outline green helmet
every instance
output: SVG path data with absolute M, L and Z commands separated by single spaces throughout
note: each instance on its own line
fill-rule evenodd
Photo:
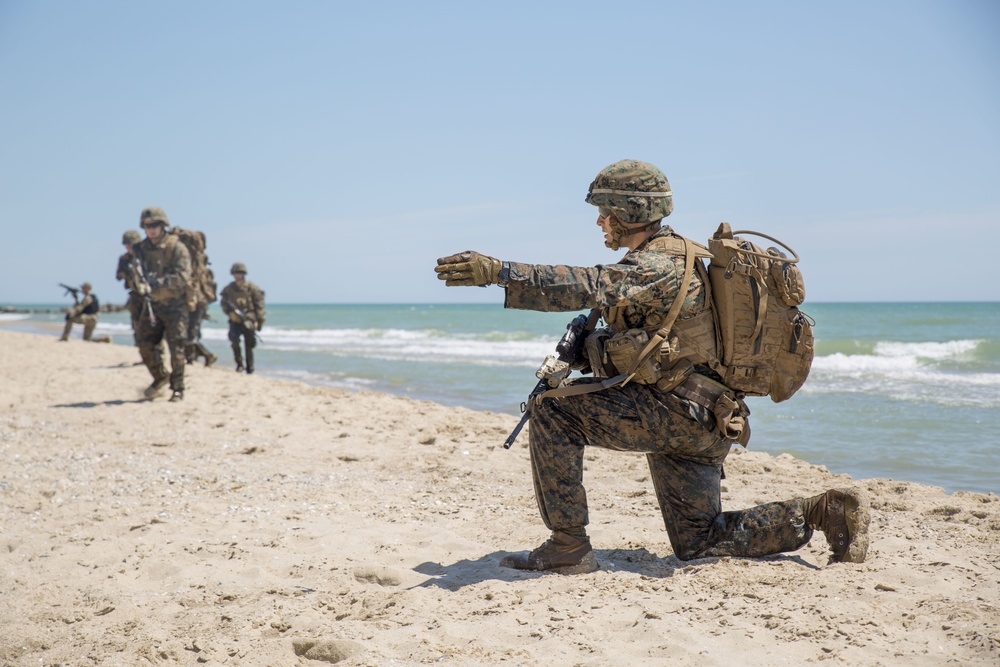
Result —
M 622 160 L 603 169 L 590 185 L 586 199 L 587 203 L 610 210 L 623 223 L 630 226 L 639 223 L 651 223 L 670 215 L 673 209 L 672 194 L 667 178 L 660 169 L 650 164 L 634 160 Z
M 134 245 L 138 243 L 142 240 L 141 234 L 137 231 L 133 230 L 127 230 L 123 235 L 122 239 L 122 243 L 128 245 Z
M 159 207 L 148 207 L 142 210 L 140 217 L 140 225 L 149 220 L 162 222 L 165 227 L 170 224 L 165 211 Z
M 247 269 L 245 264 L 241 262 L 237 262 L 232 265 L 231 274 L 241 273 L 245 274 L 248 273 Z
M 606 244 L 616 251 L 622 237 L 642 230 L 658 222 L 673 211 L 672 193 L 667 179 L 661 170 L 651 164 L 635 160 L 622 160 L 606 167 L 599 173 L 589 187 L 586 202 L 598 207 L 602 216 L 608 217 L 612 232 L 612 241 Z

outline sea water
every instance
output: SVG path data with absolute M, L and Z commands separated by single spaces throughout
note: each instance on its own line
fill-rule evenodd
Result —
M 1000 303 L 807 303 L 803 308 L 816 322 L 816 356 L 807 384 L 790 400 L 776 405 L 766 398 L 749 398 L 753 436 L 749 447 L 776 455 L 784 452 L 855 478 L 890 478 L 940 486 L 949 491 L 1000 492 Z M 537 313 L 502 309 L 501 305 L 367 304 L 309 305 L 271 304 L 256 359 L 258 374 L 349 390 L 373 390 L 480 410 L 518 414 L 526 395 L 537 383 L 534 372 L 577 313 Z M 203 327 L 203 341 L 219 358 L 219 369 L 233 368 L 225 320 L 216 303 Z M 56 335 L 61 332 L 62 314 L 34 313 L 27 315 L 0 315 L 0 325 Z M 110 334 L 117 345 L 133 343 L 127 313 L 102 314 L 95 335 Z

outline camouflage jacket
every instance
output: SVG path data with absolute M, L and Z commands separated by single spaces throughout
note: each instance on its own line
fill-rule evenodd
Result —
M 599 308 L 606 323 L 620 322 L 615 328 L 656 328 L 664 319 L 679 291 L 683 279 L 685 262 L 684 257 L 648 249 L 651 239 L 667 236 L 677 236 L 669 226 L 664 226 L 637 248 L 629 252 L 617 263 L 586 268 L 561 265 L 535 265 L 511 262 L 505 300 L 505 308 L 553 312 L 564 312 Z M 701 275 L 694 272 L 679 318 L 683 319 L 700 314 L 707 308 L 705 287 Z
M 189 251 L 174 235 L 167 234 L 159 244 L 155 246 L 148 237 L 134 247 L 137 260 L 141 265 L 151 289 L 151 297 L 154 302 L 172 301 L 185 298 L 190 287 L 191 275 L 191 261 Z
M 258 330 L 263 326 L 266 314 L 265 309 L 265 292 L 251 282 L 245 280 L 241 287 L 234 281 L 225 287 L 221 293 L 220 304 L 222 309 L 228 316 L 230 321 L 256 327 Z M 243 319 L 236 312 L 238 310 L 243 313 Z

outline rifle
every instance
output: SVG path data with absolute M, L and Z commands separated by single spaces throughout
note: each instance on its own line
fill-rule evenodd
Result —
M 152 306 L 152 302 L 150 294 L 151 287 L 143 268 L 142 262 L 138 257 L 136 252 L 132 252 L 132 266 L 137 278 L 137 283 L 145 288 L 140 291 L 144 299 L 150 324 L 156 326 L 156 318 Z
M 74 300 L 75 304 L 79 303 L 78 293 L 79 295 L 79 289 L 59 282 L 59 286 L 66 290 L 64 294 L 71 294 Z
M 220 302 L 220 306 L 222 306 L 224 311 L 227 304 L 230 308 L 232 313 L 238 317 L 245 328 L 250 329 L 253 333 L 257 342 L 262 344 L 263 340 L 256 329 L 256 323 L 250 320 L 244 312 L 228 299 L 223 298 Z M 248 325 L 248 319 L 250 323 Z
M 599 309 L 593 309 L 588 316 L 580 314 L 568 324 L 566 332 L 556 345 L 557 356 L 547 355 L 536 372 L 539 381 L 529 395 L 527 400 L 521 404 L 522 417 L 504 443 L 504 448 L 509 449 L 526 423 L 530 415 L 527 411 L 528 404 L 548 389 L 558 387 L 571 371 L 570 364 L 576 360 L 586 337 L 586 333 L 594 327 L 599 316 Z

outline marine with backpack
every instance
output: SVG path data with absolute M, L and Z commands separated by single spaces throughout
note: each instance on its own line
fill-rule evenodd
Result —
M 506 262 L 471 250 L 440 258 L 434 270 L 447 286 L 498 285 L 504 289 L 504 307 L 547 312 L 572 312 L 591 308 L 584 330 L 600 315 L 606 325 L 587 334 L 577 331 L 578 316 L 568 329 L 559 358 L 543 364 L 538 373 L 549 387 L 527 402 L 532 480 L 539 513 L 552 536 L 531 552 L 504 557 L 499 564 L 517 569 L 569 573 L 591 572 L 598 567 L 586 530 L 589 516 L 583 480 L 586 447 L 644 454 L 671 545 L 679 560 L 722 556 L 755 557 L 797 550 L 810 540 L 814 530 L 823 530 L 836 561 L 862 562 L 867 548 L 868 505 L 862 489 L 839 489 L 722 512 L 722 468 L 734 442 L 747 443 L 746 396 L 765 396 L 784 401 L 803 384 L 812 358 L 812 322 L 797 310 L 804 294 L 796 253 L 760 248 L 723 223 L 705 247 L 679 235 L 661 221 L 673 211 L 672 191 L 663 172 L 648 163 L 625 159 L 603 169 L 589 186 L 586 202 L 598 208 L 598 224 L 610 249 L 629 248 L 618 262 L 589 267 Z M 563 354 L 578 347 L 569 343 L 584 337 L 583 355 Z M 583 371 L 584 377 L 568 378 L 571 370 Z

